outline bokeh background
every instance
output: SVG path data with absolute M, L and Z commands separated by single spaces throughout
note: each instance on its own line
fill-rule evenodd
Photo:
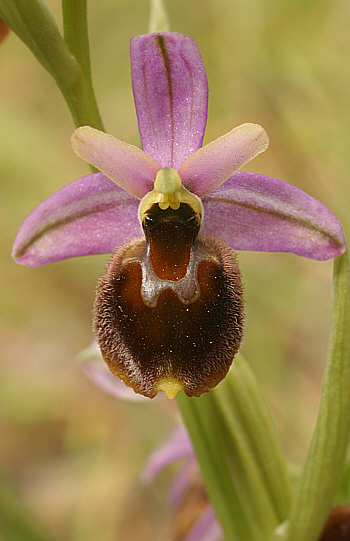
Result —
M 164 400 L 141 405 L 124 403 L 102 393 L 85 376 L 74 358 L 91 340 L 91 313 L 95 284 L 108 256 L 85 257 L 33 270 L 17 266 L 10 257 L 11 246 L 20 223 L 35 206 L 65 184 L 89 172 L 87 166 L 75 156 L 68 143 L 73 124 L 64 101 L 51 78 L 14 34 L 10 34 L 0 47 L 0 352 L 1 360 L 0 397 L 0 540 L 24 539 L 66 541 L 179 540 L 196 509 L 188 505 L 180 519 L 170 515 L 165 497 L 172 471 L 163 473 L 151 488 L 142 486 L 138 478 L 143 465 L 155 445 L 179 422 L 175 402 Z M 171 30 L 191 35 L 199 45 L 207 71 L 210 93 L 206 143 L 243 122 L 258 122 L 267 130 L 271 141 L 268 151 L 252 162 L 246 169 L 280 178 L 310 193 L 332 209 L 349 232 L 350 171 L 350 3 L 345 0 L 167 0 Z M 330 328 L 332 262 L 313 262 L 287 254 L 242 253 L 238 254 L 245 280 L 248 320 L 243 351 L 256 373 L 289 460 L 296 465 L 304 461 L 315 421 Z M 94 85 L 107 131 L 128 142 L 137 141 L 137 125 L 132 96 L 129 62 L 129 40 L 133 35 L 148 32 L 149 6 L 148 0 L 92 0 L 88 3 Z M 60 1 L 47 1 L 61 26 Z

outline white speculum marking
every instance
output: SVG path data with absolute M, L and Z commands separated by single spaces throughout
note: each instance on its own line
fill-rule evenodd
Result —
M 194 302 L 199 298 L 201 293 L 197 277 L 198 262 L 205 259 L 214 260 L 217 264 L 217 258 L 207 247 L 204 251 L 202 244 L 195 241 L 190 251 L 190 257 L 185 276 L 177 280 L 161 279 L 155 274 L 150 257 L 150 246 L 146 241 L 146 250 L 144 256 L 134 258 L 140 262 L 142 269 L 142 276 L 141 295 L 145 304 L 150 307 L 156 307 L 159 295 L 165 290 L 173 290 L 184 304 L 189 304 Z M 145 216 L 156 203 L 162 211 L 170 208 L 176 212 L 182 203 L 187 204 L 193 211 L 197 217 L 198 223 L 202 223 L 203 209 L 201 200 L 182 186 L 181 178 L 175 169 L 166 167 L 158 171 L 154 184 L 154 189 L 145 196 L 140 203 L 139 210 L 139 219 L 143 225 Z

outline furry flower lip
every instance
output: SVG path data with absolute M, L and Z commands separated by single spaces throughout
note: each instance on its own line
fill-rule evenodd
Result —
M 113 252 L 99 283 L 94 310 L 94 329 L 103 355 L 112 372 L 137 392 L 153 398 L 161 388 L 170 398 L 182 389 L 190 396 L 197 396 L 209 390 L 224 377 L 242 340 L 244 325 L 244 308 L 241 278 L 234 250 L 284 251 L 317 260 L 324 260 L 340 256 L 346 249 L 341 225 L 332 212 L 315 199 L 293 186 L 272 177 L 237 171 L 268 147 L 266 131 L 257 124 L 244 124 L 202 147 L 207 116 L 208 88 L 205 70 L 197 45 L 190 37 L 174 33 L 154 33 L 135 37 L 131 41 L 131 70 L 133 91 L 142 145 L 141 149 L 87 126 L 78 128 L 72 135 L 72 145 L 78 155 L 101 171 L 81 178 L 64 187 L 38 206 L 22 224 L 14 243 L 13 256 L 19 264 L 35 267 L 71 257 Z
M 188 396 L 199 396 L 217 384 L 225 376 L 240 345 L 243 336 L 244 320 L 243 290 L 240 273 L 233 250 L 222 241 L 198 238 L 202 212 L 200 200 L 185 190 L 180 197 L 181 181 L 176 191 L 166 189 L 159 180 L 159 176 L 179 178 L 176 171 L 166 168 L 157 173 L 154 193 L 147 194 L 141 203 L 139 212 L 145 238 L 131 240 L 115 250 L 100 280 L 94 308 L 94 330 L 104 358 L 113 373 L 140 393 L 153 398 L 160 388 L 171 398 L 180 390 L 184 390 Z

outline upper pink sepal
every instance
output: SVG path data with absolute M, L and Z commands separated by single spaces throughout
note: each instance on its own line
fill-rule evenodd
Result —
M 143 150 L 149 154 L 164 167 L 171 167 L 178 169 L 184 159 L 201 147 L 206 126 L 208 95 L 208 88 L 205 68 L 197 45 L 190 37 L 175 33 L 155 33 L 132 37 L 130 50 L 132 82 L 136 109 Z

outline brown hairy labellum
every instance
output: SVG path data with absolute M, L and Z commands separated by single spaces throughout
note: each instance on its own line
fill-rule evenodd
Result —
M 155 204 L 146 215 L 143 223 L 145 238 L 132 239 L 114 251 L 99 282 L 94 311 L 94 330 L 103 356 L 111 371 L 135 391 L 151 398 L 161 389 L 171 398 L 182 388 L 188 396 L 199 396 L 219 383 L 226 374 L 240 345 L 244 330 L 244 313 L 243 290 L 240 271 L 233 250 L 224 243 L 215 239 L 198 238 L 199 223 L 189 204 L 182 204 L 178 210 L 170 209 L 162 210 Z

